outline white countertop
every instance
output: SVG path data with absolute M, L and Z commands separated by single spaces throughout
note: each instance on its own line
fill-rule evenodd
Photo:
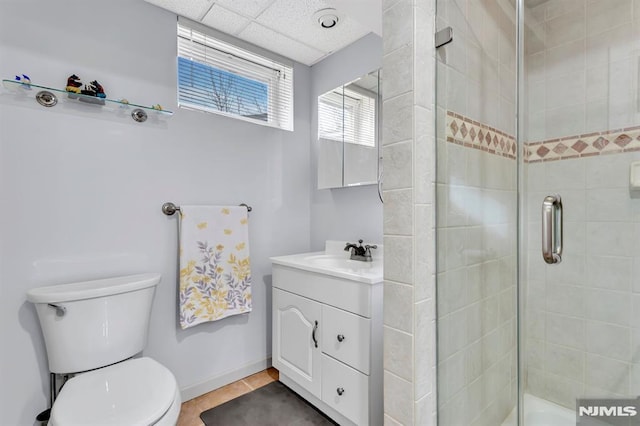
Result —
M 345 242 L 341 242 L 327 241 L 326 250 L 322 251 L 272 257 L 270 259 L 274 265 L 279 265 L 332 276 L 336 277 L 371 284 L 375 284 L 383 282 L 383 271 L 382 248 L 380 245 L 377 251 L 373 250 L 373 261 L 369 262 L 350 260 L 350 253 L 343 250 Z

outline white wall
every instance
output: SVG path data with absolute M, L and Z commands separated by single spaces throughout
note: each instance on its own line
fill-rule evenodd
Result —
M 111 97 L 126 97 L 132 102 L 161 105 L 177 112 L 164 129 L 136 124 L 129 120 L 117 121 L 73 115 L 60 106 L 52 110 L 20 108 L 3 102 L 0 108 L 0 197 L 4 206 L 0 226 L 0 358 L 0 423 L 10 425 L 32 425 L 35 415 L 46 407 L 48 377 L 41 335 L 34 308 L 25 301 L 25 292 L 31 287 L 68 281 L 144 271 L 159 271 L 163 276 L 154 302 L 147 354 L 172 369 L 183 389 L 252 363 L 266 360 L 270 355 L 270 256 L 309 250 L 310 227 L 310 71 L 306 66 L 295 65 L 295 132 L 287 132 L 202 113 L 176 109 L 175 76 L 176 16 L 140 1 L 85 2 L 57 1 L 4 1 L 0 3 L 0 75 L 7 79 L 18 73 L 28 73 L 34 82 L 63 87 L 69 74 L 75 73 L 87 81 L 98 79 Z M 176 322 L 176 217 L 163 216 L 159 208 L 165 200 L 178 203 L 249 204 L 254 207 L 250 217 L 254 310 L 249 316 L 238 316 L 180 331 Z
M 381 67 L 382 63 L 382 39 L 374 34 L 370 34 L 311 67 L 311 113 L 312 123 L 311 131 L 312 155 L 310 172 L 311 190 L 311 246 L 313 250 L 323 250 L 325 239 L 354 241 L 360 238 L 370 242 L 382 243 L 382 204 L 379 199 L 376 185 L 369 185 L 358 187 L 318 190 L 317 185 L 316 167 L 318 155 L 317 144 L 317 97 L 330 90 Z

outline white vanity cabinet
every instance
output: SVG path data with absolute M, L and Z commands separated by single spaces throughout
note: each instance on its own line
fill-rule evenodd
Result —
M 287 257 L 273 258 L 273 334 L 272 359 L 274 367 L 280 371 L 280 380 L 341 425 L 383 425 L 382 343 L 382 277 L 377 281 L 369 279 L 359 281 L 325 273 L 321 269 L 307 270 L 279 261 Z

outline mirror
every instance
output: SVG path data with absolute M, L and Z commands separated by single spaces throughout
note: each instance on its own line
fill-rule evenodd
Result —
M 380 113 L 380 71 L 376 70 L 349 83 L 329 91 L 318 97 L 318 189 L 324 189 L 373 184 L 378 184 L 379 162 L 379 152 L 378 148 Z

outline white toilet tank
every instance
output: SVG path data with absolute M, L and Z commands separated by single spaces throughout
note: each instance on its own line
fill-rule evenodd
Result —
M 158 273 L 142 274 L 36 288 L 27 291 L 27 300 L 35 304 L 46 346 L 50 372 L 56 373 L 74 373 L 98 368 L 124 360 L 142 351 L 146 344 L 151 308 L 155 288 L 162 276 Z

